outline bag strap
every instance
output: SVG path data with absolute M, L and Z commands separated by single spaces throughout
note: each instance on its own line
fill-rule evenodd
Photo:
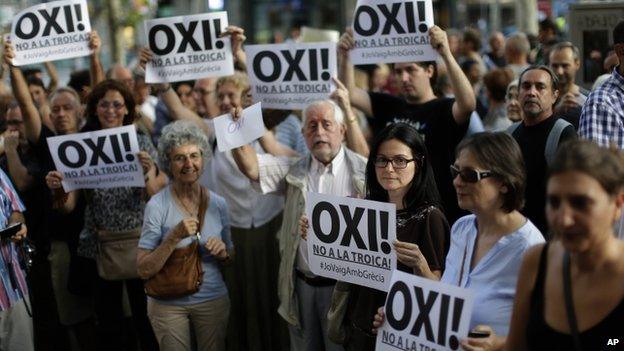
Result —
M 200 202 L 198 210 L 198 222 L 199 220 L 198 230 L 201 234 L 201 232 L 204 222 L 205 213 L 208 207 L 208 195 L 206 189 L 202 186 L 200 184 Z
M 561 136 L 565 128 L 572 125 L 570 123 L 560 118 L 558 118 L 555 123 L 548 135 L 545 147 L 544 154 L 546 161 L 546 165 L 550 166 L 554 160 Z
M 576 316 L 573 304 L 571 284 L 571 279 L 570 256 L 569 252 L 565 250 L 563 257 L 563 283 L 565 304 L 568 322 L 574 345 L 575 351 L 582 351 L 579 334 Z

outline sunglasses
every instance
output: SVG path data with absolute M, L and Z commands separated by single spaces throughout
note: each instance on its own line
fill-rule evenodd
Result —
M 375 167 L 382 168 L 386 168 L 389 162 L 391 163 L 394 169 L 405 169 L 409 163 L 415 161 L 418 165 L 420 158 L 406 159 L 402 157 L 398 157 L 390 159 L 382 156 L 377 156 L 374 162 Z
M 465 182 L 472 183 L 476 183 L 482 179 L 494 176 L 494 173 L 490 171 L 479 171 L 469 168 L 465 168 L 461 170 L 454 165 L 451 165 L 450 168 L 452 179 L 455 179 L 459 175 L 461 179 Z

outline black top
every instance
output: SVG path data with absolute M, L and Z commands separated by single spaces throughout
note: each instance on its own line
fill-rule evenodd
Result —
M 521 212 L 533 222 L 537 228 L 541 231 L 545 238 L 548 239 L 548 229 L 545 214 L 546 188 L 547 178 L 547 165 L 544 153 L 548 136 L 555 123 L 557 118 L 552 116 L 534 126 L 527 126 L 521 123 L 517 129 L 513 132 L 512 136 L 518 143 L 522 152 L 525 165 L 526 173 L 525 206 Z M 567 126 L 562 133 L 558 145 L 567 140 L 575 138 L 576 134 L 573 126 Z
M 548 253 L 548 243 L 543 248 L 540 258 L 537 278 L 531 296 L 531 301 L 529 318 L 526 331 L 527 345 L 529 350 L 534 351 L 574 351 L 573 339 L 571 335 L 557 331 L 548 325 L 544 317 L 544 303 L 545 287 Z M 622 343 L 624 339 L 624 298 L 604 319 L 594 326 L 587 330 L 579 333 L 580 341 L 583 350 L 589 351 L 600 350 L 621 350 L 623 345 L 609 346 L 608 343 L 609 339 L 619 339 L 619 343 Z M 561 302 L 565 298 L 561 295 Z M 561 276 L 556 279 L 563 279 Z
M 441 198 L 444 212 L 448 221 L 451 225 L 460 217 L 467 213 L 459 209 L 455 190 L 453 186 L 449 166 L 455 162 L 455 148 L 466 134 L 469 123 L 469 117 L 463 125 L 456 124 L 452 111 L 452 107 L 455 100 L 450 98 L 437 99 L 421 104 L 409 104 L 404 99 L 381 93 L 369 93 L 374 118 L 370 119 L 369 122 L 375 134 L 388 124 L 396 122 L 404 122 L 410 124 L 416 128 L 424 139 Z
M 44 208 L 44 227 L 47 228 L 48 234 L 51 239 L 67 241 L 71 249 L 78 245 L 78 236 L 83 226 L 85 205 L 83 200 L 83 196 L 79 196 L 75 210 L 67 214 L 52 209 L 52 195 L 45 182 L 45 177 L 49 171 L 56 170 L 46 138 L 55 136 L 57 135 L 43 124 L 39 138 L 36 144 L 31 145 L 40 163 L 41 171 L 41 176 L 38 180 L 45 190 L 41 193 L 43 198 L 42 205 Z
M 397 240 L 417 244 L 428 263 L 431 270 L 444 270 L 445 259 L 449 246 L 449 235 L 450 231 L 448 223 L 440 210 L 432 206 L 424 206 L 413 212 L 402 210 L 397 211 Z M 375 344 L 375 336 L 371 334 L 373 319 L 378 308 L 384 305 L 386 296 L 384 292 L 374 289 L 356 285 L 352 285 L 350 290 L 349 301 L 344 321 L 347 332 L 347 342 L 349 350 L 374 350 Z M 397 270 L 408 273 L 413 273 L 412 269 L 397 261 Z

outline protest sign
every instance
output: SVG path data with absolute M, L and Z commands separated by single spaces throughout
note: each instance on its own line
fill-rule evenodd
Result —
M 473 305 L 473 296 L 472 291 L 399 271 L 394 271 L 385 304 L 385 323 L 377 330 L 376 350 L 388 351 L 405 350 L 458 350 L 460 339 L 467 338 Z
M 145 26 L 148 39 L 148 46 L 155 56 L 146 64 L 146 83 L 152 83 L 171 82 L 232 75 L 234 71 L 233 59 L 229 37 L 219 37 L 228 25 L 227 12 L 215 12 L 195 15 L 164 18 L 145 21 Z
M 248 63 L 247 72 L 249 77 L 254 102 L 262 102 L 263 108 L 284 109 L 303 109 L 313 101 L 327 99 L 335 88 L 330 78 L 337 75 L 336 44 L 328 42 L 322 43 L 298 43 L 259 45 L 250 45 L 245 47 Z
M 78 189 L 126 187 L 144 187 L 145 183 L 141 165 L 136 155 L 140 151 L 134 125 L 108 129 L 91 132 L 52 137 L 47 138 L 49 149 L 57 170 L 63 174 L 63 187 L 66 192 Z
M 231 114 L 224 115 L 214 118 L 214 127 L 217 140 L 217 145 L 220 152 L 227 151 L 240 146 L 248 144 L 262 136 L 266 131 L 262 117 L 261 103 L 257 103 L 241 111 L 242 115 L 237 121 L 233 121 Z
M 434 61 L 438 55 L 434 48 L 430 46 L 428 31 L 434 24 L 432 0 L 359 0 L 355 9 L 353 31 L 355 46 L 351 51 L 350 56 L 353 64 L 367 64 Z
M 306 203 L 306 213 L 308 217 L 310 228 L 307 238 L 307 249 L 310 269 L 314 274 L 377 289 L 383 291 L 388 291 L 392 271 L 396 269 L 396 254 L 391 245 L 396 238 L 396 212 L 394 204 L 308 192 Z
M 17 66 L 90 55 L 89 42 L 91 29 L 86 0 L 65 0 L 39 4 L 28 8 L 18 13 L 13 19 L 10 38 L 15 51 L 15 57 L 12 63 Z

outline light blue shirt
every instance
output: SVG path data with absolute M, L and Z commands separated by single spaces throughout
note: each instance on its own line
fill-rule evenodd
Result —
M 544 238 L 538 229 L 527 219 L 526 223 L 516 231 L 502 237 L 481 259 L 471 272 L 470 267 L 475 248 L 477 233 L 476 218 L 473 214 L 460 218 L 453 226 L 451 232 L 451 245 L 446 260 L 446 267 L 441 280 L 446 283 L 473 290 L 474 296 L 474 303 L 470 326 L 471 330 L 478 325 L 489 325 L 497 335 L 504 336 L 508 334 L 513 306 L 518 275 L 524 252 L 530 247 L 544 242 Z M 464 263 L 463 276 L 460 278 L 462 263 L 462 258 Z
M 172 300 L 163 300 L 153 299 L 160 303 L 177 306 L 195 304 L 218 298 L 227 295 L 227 289 L 225 285 L 216 259 L 205 250 L 204 245 L 209 237 L 220 237 L 230 251 L 233 247 L 230 232 L 230 226 L 227 205 L 222 197 L 210 191 L 210 197 L 208 207 L 206 211 L 199 244 L 204 274 L 202 283 L 198 292 L 192 295 Z M 186 217 L 177 206 L 173 199 L 170 185 L 152 197 L 146 206 L 144 214 L 144 222 L 138 247 L 142 249 L 153 250 L 157 248 L 171 229 Z M 178 245 L 178 248 L 190 245 L 195 238 L 194 236 L 183 239 Z

